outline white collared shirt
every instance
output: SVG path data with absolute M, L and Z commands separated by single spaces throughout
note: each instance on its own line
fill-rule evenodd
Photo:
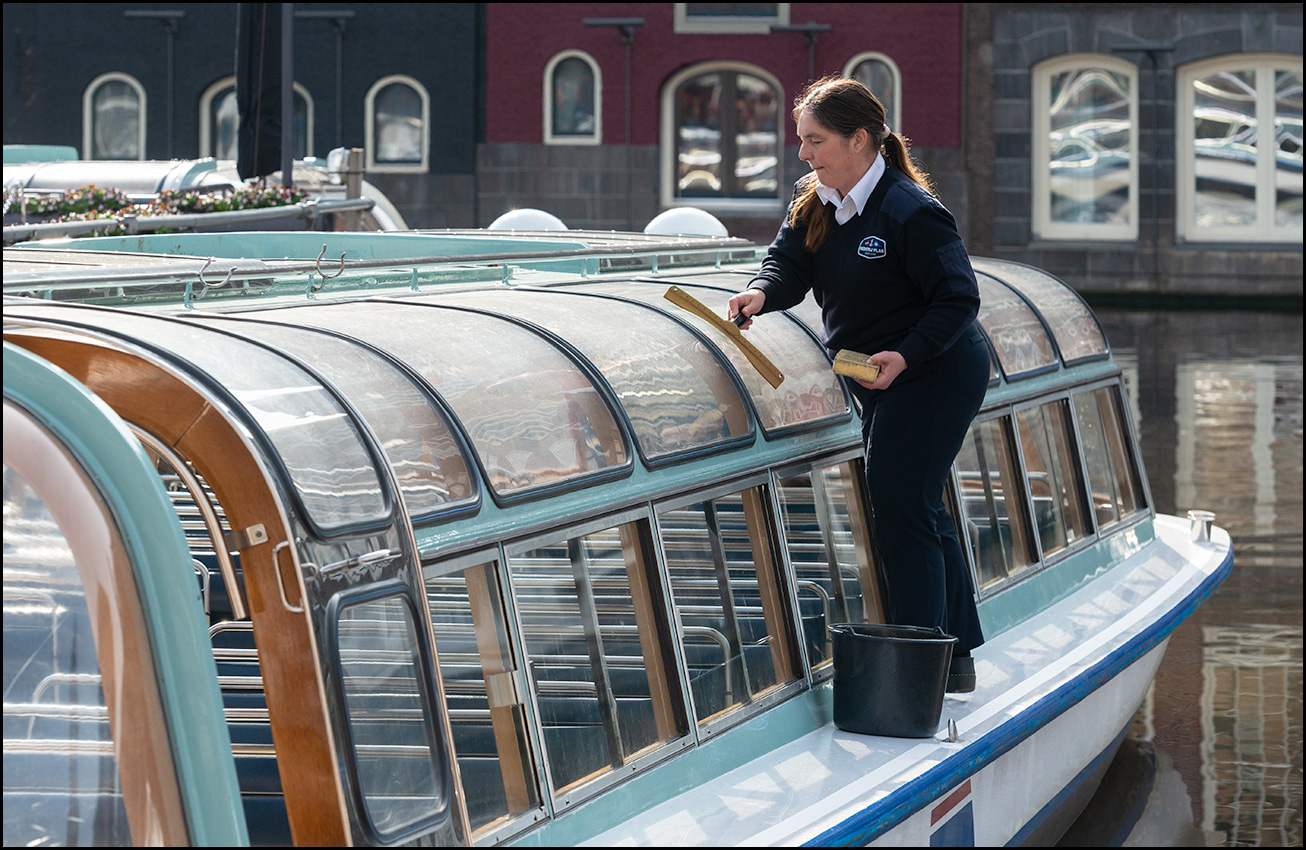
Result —
M 823 201 L 835 207 L 836 222 L 841 225 L 863 211 L 869 197 L 885 172 L 884 155 L 877 155 L 875 160 L 864 175 L 846 196 L 840 199 L 838 190 L 818 182 L 816 192 Z

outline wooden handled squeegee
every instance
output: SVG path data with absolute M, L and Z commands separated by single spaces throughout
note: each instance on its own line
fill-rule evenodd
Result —
M 704 319 L 720 330 L 737 346 L 763 378 L 774 388 L 778 388 L 785 378 L 777 367 L 749 341 L 744 336 L 737 324 L 717 314 L 701 302 L 677 286 L 671 286 L 664 295 L 666 299 Z M 747 317 L 741 319 L 746 322 Z

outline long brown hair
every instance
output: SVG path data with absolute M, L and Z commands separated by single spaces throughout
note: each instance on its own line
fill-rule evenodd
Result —
M 882 152 L 888 162 L 933 195 L 928 174 L 914 162 L 909 153 L 909 140 L 900 134 L 889 131 L 885 124 L 886 113 L 882 104 L 865 85 L 856 80 L 834 76 L 827 76 L 808 85 L 796 99 L 792 115 L 796 124 L 803 112 L 808 112 L 818 125 L 848 139 L 859 129 L 865 129 L 876 149 Z M 833 213 L 816 193 L 817 177 L 812 173 L 803 178 L 789 216 L 789 226 L 806 226 L 807 233 L 804 244 L 807 251 L 814 253 L 822 245 L 829 230 Z

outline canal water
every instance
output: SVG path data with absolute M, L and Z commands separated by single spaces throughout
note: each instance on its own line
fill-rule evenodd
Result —
M 1175 631 L 1152 688 L 1094 801 L 1061 843 L 1065 846 L 1303 846 L 1303 323 L 1302 314 L 1228 311 L 1151 311 L 1095 309 L 1123 370 L 1157 512 L 1182 515 L 1191 508 L 1211 510 L 1235 542 L 1233 571 L 1220 590 Z

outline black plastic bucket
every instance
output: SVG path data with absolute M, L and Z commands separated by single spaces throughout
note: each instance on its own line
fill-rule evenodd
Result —
M 957 639 L 938 628 L 861 624 L 835 624 L 830 627 L 832 635 L 833 673 L 833 720 L 838 729 L 857 733 L 898 737 L 931 737 L 938 731 L 952 650 Z

